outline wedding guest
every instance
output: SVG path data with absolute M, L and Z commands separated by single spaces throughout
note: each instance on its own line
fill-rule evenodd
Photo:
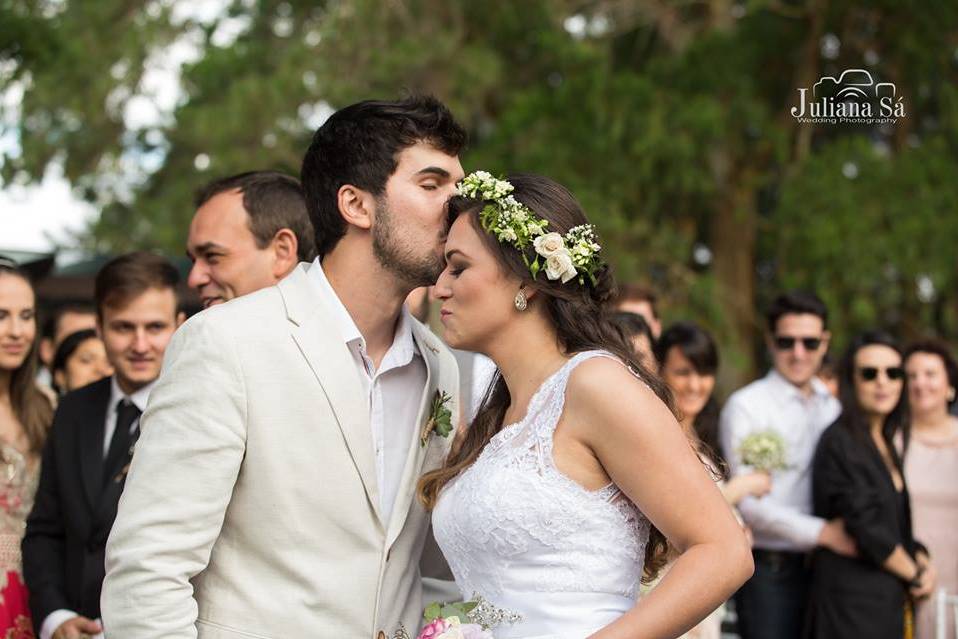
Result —
M 652 290 L 635 284 L 626 283 L 619 286 L 615 306 L 616 310 L 633 313 L 640 315 L 645 319 L 651 331 L 653 340 L 657 340 L 661 332 L 661 325 L 657 308 L 657 297 Z
M 719 405 L 714 393 L 719 360 L 718 350 L 712 336 L 693 322 L 678 322 L 665 329 L 656 343 L 654 351 L 660 376 L 672 392 L 683 429 L 698 446 L 703 461 L 711 467 L 714 475 L 722 479 L 720 488 L 727 501 L 734 506 L 747 496 L 762 497 L 772 488 L 769 473 L 758 471 L 745 473 L 728 480 L 726 464 L 719 451 Z M 721 635 L 721 625 L 725 607 L 720 607 L 697 626 L 683 635 L 683 639 L 718 639 Z
M 655 357 L 653 351 L 655 340 L 649 325 L 643 316 L 637 313 L 622 311 L 611 313 L 610 318 L 633 346 L 635 352 L 641 363 L 651 369 L 655 367 Z
M 767 375 L 734 393 L 725 405 L 720 418 L 720 440 L 733 478 L 753 470 L 743 464 L 739 449 L 749 435 L 771 430 L 784 441 L 787 449 L 787 468 L 774 471 L 771 492 L 760 499 L 749 495 L 740 501 L 739 510 L 754 537 L 755 574 L 735 596 L 742 639 L 797 639 L 800 635 L 805 613 L 809 577 L 806 565 L 806 553 L 818 545 L 842 554 L 854 555 L 855 548 L 840 519 L 826 520 L 812 514 L 811 463 L 820 435 L 840 413 L 840 404 L 815 375 L 828 348 L 827 307 L 815 294 L 796 291 L 778 296 L 766 311 L 767 329 L 766 342 L 774 365 Z
M 958 468 L 958 419 L 949 412 L 955 405 L 958 386 L 958 365 L 948 348 L 939 341 L 922 341 L 909 347 L 904 355 L 910 418 L 910 431 L 904 461 L 904 474 L 911 498 L 914 535 L 925 544 L 937 573 L 937 584 L 951 595 L 958 594 Z M 935 635 L 935 605 L 929 598 L 918 601 L 915 627 L 917 639 L 932 639 Z M 953 616 L 948 616 L 946 636 L 955 636 L 955 621 Z
M 879 331 L 869 331 L 854 337 L 840 365 L 840 394 L 843 410 L 839 418 L 822 435 L 813 461 L 813 499 L 815 515 L 824 519 L 841 519 L 859 551 L 855 557 L 844 556 L 826 548 L 817 548 L 812 555 L 812 581 L 806 632 L 807 639 L 866 637 L 870 639 L 900 639 L 906 635 L 905 612 L 909 597 L 922 598 L 931 594 L 934 584 L 934 569 L 929 565 L 927 554 L 912 536 L 910 501 L 900 457 L 894 446 L 894 437 L 903 425 L 907 402 L 901 401 L 904 378 L 901 352 L 891 336 Z
M 219 179 L 208 184 L 198 191 L 195 201 L 197 209 L 191 224 L 187 241 L 187 254 L 194 263 L 188 278 L 188 285 L 196 290 L 205 308 L 275 284 L 291 272 L 299 263 L 312 261 L 316 254 L 314 234 L 299 181 L 282 173 L 267 171 L 252 171 Z
M 113 374 L 113 370 L 107 358 L 104 345 L 94 329 L 84 329 L 68 335 L 59 346 L 52 362 L 53 386 L 61 395 L 100 380 Z
M 820 368 L 817 374 L 818 379 L 822 381 L 831 394 L 837 398 L 839 395 L 839 381 L 835 363 L 828 352 L 824 357 Z
M 64 639 L 99 633 L 100 590 L 104 575 L 104 551 L 138 433 L 138 423 L 162 364 L 165 349 L 178 323 L 175 287 L 179 279 L 177 271 L 166 259 L 148 252 L 126 254 L 109 261 L 96 276 L 95 285 L 98 325 L 108 359 L 114 369 L 114 375 L 69 393 L 61 399 L 43 454 L 38 493 L 23 539 L 24 574 L 31 593 L 30 606 L 39 639 Z
M 26 517 L 33 503 L 39 469 L 40 454 L 53 414 L 52 401 L 35 382 L 38 360 L 36 297 L 32 286 L 25 273 L 11 260 L 0 256 L 0 637 L 33 638 L 26 586 L 22 580 L 20 546 Z
M 42 366 L 38 374 L 38 381 L 47 386 L 53 386 L 52 366 L 56 352 L 62 341 L 69 335 L 81 330 L 95 328 L 96 318 L 95 311 L 91 304 L 77 303 L 70 303 L 57 308 L 44 323 L 42 337 L 39 344 L 39 355 Z
M 719 361 L 718 349 L 711 334 L 693 322 L 677 322 L 666 329 L 656 343 L 654 352 L 660 375 L 672 392 L 684 429 L 700 447 L 701 452 L 717 474 L 725 479 L 720 488 L 730 504 L 735 505 L 748 496 L 762 497 L 772 488 L 769 474 L 763 471 L 747 472 L 728 478 L 727 465 L 721 454 L 719 435 L 720 406 L 714 394 Z

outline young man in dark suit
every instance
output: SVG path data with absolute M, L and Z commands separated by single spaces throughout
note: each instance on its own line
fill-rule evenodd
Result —
M 106 264 L 97 275 L 95 286 L 97 326 L 116 374 L 68 394 L 61 400 L 43 453 L 41 474 L 35 505 L 29 517 L 22 546 L 24 576 L 30 592 L 30 608 L 39 639 L 75 639 L 100 632 L 100 595 L 104 572 L 104 552 L 138 433 L 138 422 L 159 372 L 167 345 L 181 319 L 177 314 L 177 271 L 165 258 L 143 252 L 123 255 Z

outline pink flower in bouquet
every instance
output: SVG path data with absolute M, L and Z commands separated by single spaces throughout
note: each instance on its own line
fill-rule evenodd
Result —
M 461 624 L 458 617 L 451 617 L 449 620 L 438 618 L 426 625 L 416 639 L 494 639 L 492 633 L 482 629 L 481 625 L 473 624 Z
M 444 619 L 438 618 L 424 626 L 417 637 L 417 639 L 437 639 L 444 632 L 452 626 L 452 624 Z

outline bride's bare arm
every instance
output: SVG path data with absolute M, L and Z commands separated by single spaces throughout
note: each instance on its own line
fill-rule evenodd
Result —
M 562 425 L 566 428 L 564 437 L 581 441 L 583 449 L 590 449 L 606 475 L 626 494 L 682 554 L 659 584 L 627 614 L 593 635 L 592 639 L 626 639 L 676 637 L 697 624 L 720 605 L 753 573 L 752 557 L 746 537 L 723 496 L 692 449 L 675 418 L 655 394 L 616 361 L 598 357 L 579 366 L 570 379 Z

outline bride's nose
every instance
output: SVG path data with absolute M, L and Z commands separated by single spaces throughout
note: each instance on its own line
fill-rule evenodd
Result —
M 436 283 L 431 290 L 436 299 L 443 300 L 448 299 L 452 294 L 450 284 L 450 279 L 449 270 L 448 267 L 442 271 Z

